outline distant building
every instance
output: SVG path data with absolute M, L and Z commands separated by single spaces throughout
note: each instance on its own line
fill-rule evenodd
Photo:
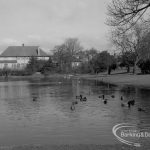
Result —
M 81 66 L 82 62 L 80 61 L 75 61 L 73 62 L 72 63 L 72 68 L 75 68 Z
M 81 66 L 82 62 L 79 58 L 74 58 L 71 64 L 72 68 L 76 68 L 80 66 Z
M 0 56 L 0 69 L 8 68 L 11 69 L 21 69 L 25 68 L 29 61 L 30 57 L 36 57 L 41 60 L 47 60 L 49 59 L 49 55 L 42 50 L 39 46 L 24 46 L 24 44 L 21 46 L 10 46 L 3 52 L 2 53 Z

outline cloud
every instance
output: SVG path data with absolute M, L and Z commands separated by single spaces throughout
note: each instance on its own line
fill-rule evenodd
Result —
M 15 39 L 9 38 L 3 38 L 5 39 L 0 40 L 1 45 L 21 45 L 21 41 Z
M 38 41 L 42 40 L 41 39 L 41 36 L 39 35 L 28 35 L 27 38 L 31 40 Z
M 85 47 L 94 47 L 98 48 L 98 49 L 105 45 L 107 47 L 106 37 L 105 36 L 107 33 L 107 28 L 104 23 L 106 15 L 105 16 L 106 9 L 105 7 L 108 0 L 43 0 L 45 1 L 37 0 L 0 0 L 0 16 L 1 20 L 0 37 L 1 46 L 4 45 L 20 45 L 23 43 L 31 45 L 37 45 L 46 47 L 52 49 L 55 45 L 60 44 L 68 37 L 74 37 L 79 38 Z

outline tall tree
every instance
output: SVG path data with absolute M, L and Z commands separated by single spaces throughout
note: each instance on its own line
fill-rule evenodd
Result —
M 64 42 L 66 49 L 66 54 L 68 58 L 67 61 L 68 59 L 68 67 L 70 68 L 68 68 L 71 72 L 72 68 L 72 63 L 74 60 L 74 58 L 78 57 L 79 52 L 83 49 L 80 44 L 79 40 L 76 38 L 68 38 L 67 40 L 66 38 L 65 44 Z
M 38 71 L 39 67 L 39 65 L 37 57 L 32 57 L 34 56 L 30 57 L 29 61 L 26 67 L 26 70 L 31 74 L 36 73 L 34 72 Z
M 46 61 L 45 62 L 41 68 L 40 71 L 41 73 L 45 74 L 45 75 L 55 71 L 54 68 L 55 70 L 54 62 L 53 64 L 52 60 L 50 56 L 49 59 Z
M 145 60 L 150 59 L 150 41 L 149 43 L 150 37 L 150 31 L 146 33 L 145 33 L 142 38 L 140 42 L 140 44 L 138 48 L 139 58 L 140 59 Z
M 141 56 L 140 56 L 142 52 L 144 53 L 143 49 L 138 49 L 140 48 L 142 43 L 142 39 L 149 30 L 149 27 L 148 29 L 147 24 L 142 23 L 140 24 L 136 24 L 130 31 L 124 32 L 123 33 L 124 28 L 119 27 L 114 30 L 113 30 L 111 38 L 112 42 L 116 47 L 116 48 L 120 50 L 123 57 L 122 56 L 123 60 L 124 58 L 128 57 L 129 59 L 125 59 L 126 61 L 126 63 L 128 71 L 129 71 L 129 67 L 134 64 L 133 71 L 134 74 L 136 71 L 136 66 Z M 133 61 L 134 63 L 129 64 Z M 127 62 L 129 60 L 128 64 Z M 132 61 L 131 60 L 132 58 Z
M 90 49 L 86 51 L 85 51 L 89 61 L 91 59 L 98 54 L 98 51 L 94 48 L 92 48 Z
M 102 52 L 98 54 L 94 57 L 93 58 L 90 62 L 92 67 L 94 71 L 94 73 L 102 72 L 106 70 L 108 70 L 108 74 L 112 73 L 111 72 L 111 67 L 115 62 L 115 60 L 113 56 L 111 55 L 106 51 L 102 51 Z
M 150 1 L 148 0 L 112 0 L 112 1 L 108 7 L 108 18 L 107 23 L 112 26 L 123 26 L 127 28 L 128 29 L 135 25 L 147 10 L 148 9 L 150 8 Z
M 80 50 L 81 52 L 83 48 L 82 47 L 80 44 L 79 40 L 76 38 L 70 38 L 66 39 L 64 43 L 61 45 L 55 47 L 54 52 L 54 53 L 56 60 L 58 63 L 62 72 L 63 68 L 64 68 L 66 72 L 70 72 L 72 69 L 72 63 L 74 60 L 74 58 L 78 57 Z
M 58 69 L 61 73 L 64 69 L 64 64 L 66 64 L 67 59 L 65 53 L 66 49 L 65 51 L 66 48 L 64 44 L 60 45 L 55 46 L 53 51 L 54 53 L 53 58 L 56 63 L 57 61 L 58 67 Z

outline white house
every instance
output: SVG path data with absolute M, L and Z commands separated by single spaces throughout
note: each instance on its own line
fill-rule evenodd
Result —
M 24 44 L 21 46 L 10 46 L 3 52 L 2 53 L 0 56 L 0 69 L 8 68 L 11 69 L 21 69 L 25 68 L 29 61 L 30 57 L 37 57 L 39 59 L 43 60 L 47 60 L 49 59 L 49 55 L 45 52 L 38 46 L 24 46 Z

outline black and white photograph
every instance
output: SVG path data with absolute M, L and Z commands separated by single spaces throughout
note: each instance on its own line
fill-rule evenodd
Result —
M 0 0 L 0 150 L 150 150 L 150 0 Z

